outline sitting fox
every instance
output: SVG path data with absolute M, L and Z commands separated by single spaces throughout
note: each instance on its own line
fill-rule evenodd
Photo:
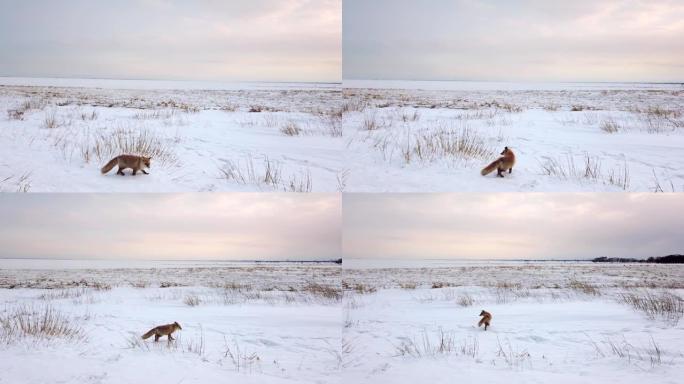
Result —
M 479 316 L 483 316 L 482 317 L 478 323 L 478 327 L 481 327 L 484 323 L 485 329 L 484 327 L 485 331 L 486 331 L 491 322 L 492 316 L 489 312 L 482 310 Z
M 484 176 L 496 170 L 497 170 L 497 176 L 504 178 L 503 174 L 507 169 L 509 173 L 512 173 L 512 168 L 515 163 L 515 156 L 512 150 L 507 147 L 505 147 L 499 158 L 490 164 L 481 171 L 481 175 Z
M 178 330 L 183 330 L 178 322 L 175 322 L 171 324 L 161 325 L 154 328 L 149 331 L 142 336 L 142 339 L 146 339 L 154 335 L 155 337 L 155 342 L 157 342 L 161 336 L 167 335 L 169 341 L 176 340 L 172 337 L 172 333 Z
M 132 171 L 132 175 L 136 175 L 137 171 L 140 171 L 147 175 L 149 173 L 145 171 L 145 168 L 150 168 L 151 157 L 140 156 L 132 155 L 121 155 L 116 157 L 111 160 L 106 164 L 101 169 L 102 174 L 105 174 L 112 170 L 114 166 L 118 165 L 117 174 L 124 175 L 123 170 L 127 168 L 131 168 L 133 172 Z

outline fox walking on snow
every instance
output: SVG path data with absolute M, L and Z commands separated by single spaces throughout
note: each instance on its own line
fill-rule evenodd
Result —
M 489 312 L 482 310 L 479 316 L 483 316 L 482 317 L 478 323 L 478 327 L 481 327 L 483 324 L 485 327 L 485 331 L 486 331 L 490 324 L 492 317 L 492 316 Z
M 101 173 L 105 174 L 112 170 L 114 166 L 118 166 L 117 174 L 124 175 L 123 170 L 127 168 L 132 169 L 132 175 L 136 175 L 137 171 L 140 171 L 145 174 L 149 174 L 144 170 L 150 168 L 151 157 L 140 156 L 132 155 L 121 155 L 116 157 L 111 160 L 101 168 Z
M 142 336 L 142 339 L 146 339 L 154 335 L 156 343 L 159 339 L 159 338 L 165 335 L 168 337 L 168 341 L 176 340 L 172 337 L 172 333 L 178 330 L 183 330 L 178 322 L 175 322 L 171 324 L 161 325 L 154 328 L 149 331 Z
M 512 173 L 512 169 L 515 163 L 515 156 L 512 150 L 507 147 L 505 147 L 499 158 L 490 164 L 481 171 L 481 175 L 484 176 L 496 170 L 497 170 L 497 177 L 504 177 L 503 174 L 506 170 L 510 173 Z

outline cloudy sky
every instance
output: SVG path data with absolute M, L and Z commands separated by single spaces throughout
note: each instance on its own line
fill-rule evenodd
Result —
M 430 259 L 583 259 L 603 256 L 644 258 L 684 252 L 684 240 L 681 223 L 684 210 L 684 194 L 637 194 L 615 193 L 573 194 L 552 193 L 540 194 L 529 193 L 465 194 L 346 194 L 343 198 L 343 250 L 345 258 Z
M 257 260 L 282 259 L 298 260 L 331 259 L 341 257 L 340 244 L 340 198 L 331 194 L 265 194 L 257 193 L 197 194 L 1 194 L 0 199 L 0 258 L 136 259 L 229 260 Z
M 117 1 L 95 0 L 0 0 L 0 76 L 61 77 L 241 81 L 246 80 L 275 81 L 339 81 L 341 77 L 341 0 L 258 0 L 240 1 L 208 0 L 123 0 Z
M 343 78 L 349 79 L 462 80 L 523 81 L 684 81 L 684 2 L 680 0 L 583 0 L 563 1 L 529 0 L 512 1 L 506 0 L 343 0 L 343 49 L 344 55 Z

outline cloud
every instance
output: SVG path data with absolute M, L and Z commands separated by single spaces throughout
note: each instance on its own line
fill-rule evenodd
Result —
M 590 258 L 601 256 L 647 257 L 684 251 L 684 241 L 678 232 L 679 213 L 684 209 L 684 200 L 676 194 L 668 195 L 638 194 L 552 194 L 518 193 L 478 194 L 446 194 L 345 195 L 343 203 L 343 247 L 346 258 L 451 258 L 455 259 Z
M 162 0 L 103 2 L 71 0 L 57 2 L 0 0 L 0 49 L 3 53 L 0 63 L 0 75 L 38 76 L 210 80 L 321 81 L 339 81 L 341 74 L 341 0 L 289 0 L 219 1 L 215 0 L 185 1 Z
M 640 1 L 605 0 L 600 2 L 583 0 L 564 3 L 532 0 L 514 2 L 487 0 L 431 0 L 423 2 L 379 0 L 371 2 L 360 0 L 346 0 L 343 5 L 344 79 L 490 80 L 559 81 L 683 81 L 684 57 L 684 4 L 674 0 Z
M 3 221 L 0 227 L 0 257 L 94 258 L 173 259 L 328 259 L 341 257 L 340 242 L 341 223 L 339 198 L 334 195 L 305 195 L 232 193 L 228 194 L 48 194 L 21 195 L 5 194 L 0 200 L 0 209 L 3 213 Z

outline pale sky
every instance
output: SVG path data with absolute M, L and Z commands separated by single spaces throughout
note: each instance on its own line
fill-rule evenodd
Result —
M 501 193 L 495 194 L 455 193 L 451 194 L 344 194 L 343 199 L 343 252 L 345 258 L 400 259 L 585 259 L 603 256 L 644 258 L 684 252 L 684 237 L 682 233 L 682 214 L 684 210 L 684 194 L 662 194 L 604 193 L 582 194 L 547 193 Z
M 0 0 L 0 76 L 184 80 L 237 81 L 341 81 L 341 0 L 251 0 L 247 1 L 201 0 L 123 0 L 119 1 L 99 0 Z
M 564 1 L 530 0 L 511 1 L 507 0 L 343 0 L 343 79 L 352 79 L 526 81 L 625 81 L 684 82 L 684 0 L 580 0 Z
M 6 193 L 0 197 L 0 258 L 126 259 L 203 260 L 326 260 L 340 258 L 341 210 L 339 196 L 331 194 L 232 193 L 228 194 L 16 194 Z

